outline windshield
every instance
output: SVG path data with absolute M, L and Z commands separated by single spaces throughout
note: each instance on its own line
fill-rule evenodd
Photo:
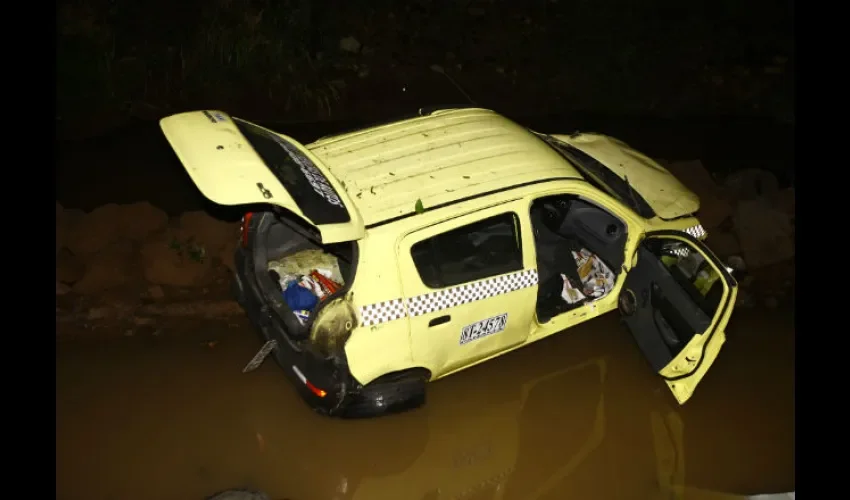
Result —
M 572 146 L 547 135 L 540 135 L 544 142 L 557 151 L 568 161 L 579 170 L 591 184 L 607 193 L 645 218 L 652 218 L 656 216 L 654 211 L 638 192 L 634 190 L 628 182 L 627 176 L 621 178 L 603 164 L 586 153 Z

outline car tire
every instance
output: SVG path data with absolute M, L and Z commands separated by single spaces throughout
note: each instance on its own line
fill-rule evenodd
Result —
M 351 401 L 345 406 L 341 416 L 345 418 L 366 418 L 403 412 L 418 408 L 424 405 L 426 400 L 426 386 L 429 377 L 425 370 L 415 369 L 385 375 L 367 384 L 351 395 Z

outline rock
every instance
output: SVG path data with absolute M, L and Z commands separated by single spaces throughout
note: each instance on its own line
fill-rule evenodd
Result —
M 736 272 L 745 272 L 747 268 L 745 262 L 743 258 L 737 255 L 732 255 L 727 258 L 727 265 L 732 268 Z
M 170 231 L 162 233 L 142 246 L 141 254 L 144 276 L 149 283 L 157 285 L 180 286 L 192 286 L 201 285 L 208 280 L 211 267 L 209 258 L 200 258 L 186 248 L 180 245 L 174 234 Z
M 230 242 L 221 249 L 217 256 L 219 260 L 223 265 L 229 269 L 231 273 L 235 273 L 235 255 L 239 242 L 235 239 Z
M 740 253 L 741 251 L 739 242 L 737 237 L 733 234 L 721 231 L 709 232 L 706 242 L 707 246 L 719 257 L 724 260 L 729 257 Z
M 112 310 L 107 307 L 94 307 L 89 310 L 87 316 L 87 320 L 97 320 L 106 318 L 112 315 Z
M 63 246 L 65 241 L 65 235 L 60 229 L 61 224 L 60 223 L 64 213 L 64 209 L 61 204 L 57 200 L 56 205 L 56 251 L 57 257 L 60 250 Z
M 217 255 L 232 242 L 239 239 L 239 224 L 225 222 L 214 218 L 202 211 L 185 212 L 179 217 L 177 235 L 181 243 L 202 247 L 206 255 Z
M 749 309 L 754 307 L 755 302 L 751 294 L 746 290 L 740 289 L 739 288 L 735 306 L 745 309 Z
M 95 254 L 110 244 L 118 240 L 120 236 L 119 231 L 124 222 L 118 205 L 110 203 L 97 208 L 75 223 L 67 236 L 67 246 L 75 255 L 84 256 Z
M 783 213 L 791 217 L 795 217 L 795 191 L 793 187 L 789 187 L 781 190 L 776 193 L 772 200 L 774 207 Z
M 85 263 L 71 253 L 68 249 L 63 248 L 57 253 L 56 260 L 56 273 L 57 281 L 66 284 L 73 284 L 81 279 L 84 275 L 86 271 L 86 267 Z
M 689 189 L 699 196 L 700 202 L 699 219 L 705 229 L 709 231 L 719 226 L 724 220 L 732 215 L 732 205 L 727 199 L 723 189 L 718 186 L 711 175 L 699 160 L 672 162 L 665 167 Z
M 708 231 L 716 229 L 727 219 L 732 215 L 733 211 L 731 203 L 723 197 L 713 197 L 704 195 L 700 197 L 700 208 L 697 215 L 704 228 Z
M 61 205 L 57 204 L 56 235 L 56 251 L 58 255 L 60 249 L 68 246 L 68 241 L 74 231 L 85 215 L 84 211 L 73 209 L 64 209 L 60 212 Z
M 59 296 L 65 295 L 71 291 L 71 287 L 68 285 L 64 283 L 62 283 L 57 280 L 56 283 L 56 295 Z
M 748 168 L 733 173 L 725 179 L 724 184 L 727 188 L 731 196 L 738 200 L 753 200 L 759 198 L 773 198 L 779 190 L 778 185 L 778 181 L 773 173 L 762 169 Z
M 87 269 L 82 277 L 74 286 L 74 291 L 84 294 L 92 294 L 118 287 L 126 283 L 133 265 L 136 256 L 132 246 L 129 242 L 125 241 L 111 244 L 93 256 L 88 259 Z
M 357 39 L 351 36 L 340 39 L 339 48 L 343 51 L 353 53 L 358 53 L 361 47 L 361 43 Z
M 164 228 L 168 221 L 167 214 L 146 202 L 123 205 L 106 204 L 81 217 L 75 217 L 67 211 L 63 211 L 63 221 L 57 221 L 57 241 L 60 240 L 60 231 L 62 243 L 78 256 L 85 256 L 95 254 L 110 244 L 125 238 L 134 241 L 141 241 L 151 234 Z
M 793 228 L 787 215 L 777 210 L 764 200 L 746 200 L 738 204 L 734 217 L 735 232 L 738 238 L 745 259 L 750 269 L 755 269 L 794 258 L 795 245 Z
M 163 229 L 168 225 L 168 217 L 165 212 L 147 202 L 142 202 L 118 206 L 121 215 L 122 223 L 118 228 L 121 236 L 135 242 L 141 242 L 150 235 Z
M 157 285 L 153 285 L 148 288 L 148 296 L 153 299 L 157 300 L 162 299 L 166 296 L 161 286 Z

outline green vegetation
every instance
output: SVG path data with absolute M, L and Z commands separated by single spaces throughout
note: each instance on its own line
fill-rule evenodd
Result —
M 790 34 L 790 14 L 769 0 L 744 3 L 719 0 L 705 10 L 670 0 L 652 3 L 571 1 L 500 2 L 489 0 L 462 2 L 363 0 L 192 0 L 175 4 L 160 0 L 148 3 L 125 0 L 64 0 L 58 10 L 57 112 L 65 120 L 103 113 L 159 116 L 176 110 L 203 106 L 238 110 L 247 105 L 304 119 L 338 118 L 348 102 L 359 98 L 350 86 L 359 82 L 372 84 L 398 68 L 442 68 L 435 78 L 457 80 L 475 99 L 488 92 L 518 100 L 534 95 L 551 97 L 541 110 L 578 109 L 614 112 L 704 113 L 745 110 L 793 119 L 793 41 Z M 358 40 L 354 49 L 342 50 L 339 41 L 348 36 Z M 393 95 L 383 97 L 391 107 Z

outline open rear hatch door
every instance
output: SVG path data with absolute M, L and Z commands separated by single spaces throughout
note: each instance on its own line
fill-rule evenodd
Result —
M 647 233 L 638 247 L 635 266 L 629 269 L 618 303 L 623 319 L 652 368 L 666 383 L 678 402 L 683 405 L 690 397 L 717 357 L 726 339 L 725 330 L 734 308 L 737 295 L 737 283 L 719 259 L 702 243 L 689 234 L 679 231 L 664 230 Z
M 364 222 L 341 184 L 308 149 L 293 139 L 218 111 L 183 112 L 160 120 L 161 129 L 194 183 L 206 198 L 221 205 L 244 205 L 266 203 L 284 208 L 300 217 L 317 229 L 324 244 L 357 240 L 365 236 Z

